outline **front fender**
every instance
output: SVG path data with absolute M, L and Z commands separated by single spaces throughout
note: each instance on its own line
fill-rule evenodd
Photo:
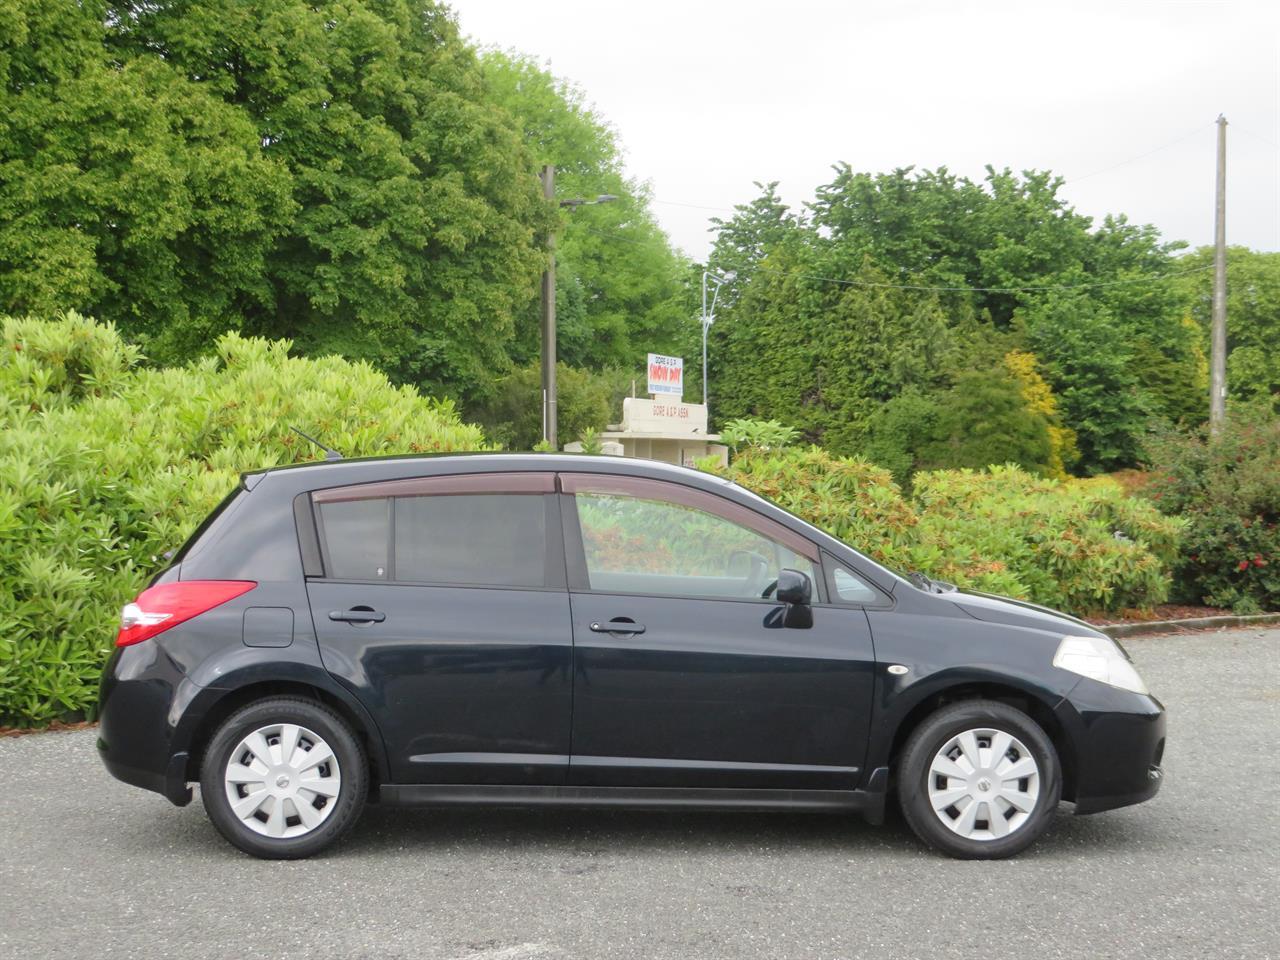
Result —
M 1042 706 L 1050 716 L 1080 678 L 1049 667 L 1061 634 L 1018 626 L 984 622 L 959 614 L 947 616 L 898 610 L 869 611 L 877 657 L 874 715 L 866 765 L 868 769 L 889 765 L 896 740 L 903 725 L 925 704 L 950 691 L 966 688 L 986 688 L 1024 697 Z M 907 668 L 903 674 L 889 673 L 891 665 Z

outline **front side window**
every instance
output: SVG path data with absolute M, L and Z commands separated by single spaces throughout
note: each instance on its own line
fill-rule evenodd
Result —
M 590 489 L 589 485 L 574 491 L 589 588 L 598 592 L 736 599 L 758 599 L 771 597 L 781 568 L 797 569 L 814 579 L 814 562 L 793 547 L 747 523 L 733 520 L 690 503 L 639 490 L 635 493 L 606 489 Z

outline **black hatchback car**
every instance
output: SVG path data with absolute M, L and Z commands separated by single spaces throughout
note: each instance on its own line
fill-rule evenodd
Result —
M 369 800 L 389 804 L 571 805 L 855 812 L 878 824 L 892 792 L 920 838 L 953 857 L 992 858 L 1015 854 L 1044 832 L 1062 798 L 1086 814 L 1147 800 L 1160 786 L 1166 717 L 1119 645 L 1079 620 L 1028 604 L 957 591 L 915 575 L 905 579 L 762 498 L 712 475 L 652 462 L 608 457 L 496 454 L 337 461 L 249 472 L 147 589 L 123 608 L 120 632 L 102 681 L 99 751 L 111 774 L 184 805 L 198 781 L 207 813 L 228 841 L 257 857 L 294 858 L 316 853 L 348 832 Z

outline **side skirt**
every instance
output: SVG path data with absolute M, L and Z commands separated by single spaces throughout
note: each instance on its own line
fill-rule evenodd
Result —
M 378 798 L 387 805 L 448 807 L 459 806 L 615 808 L 659 810 L 806 811 L 811 812 L 860 813 L 871 823 L 883 823 L 885 792 L 875 788 L 881 778 L 873 777 L 870 790 L 798 790 L 719 788 L 611 787 L 570 786 L 435 784 L 383 784 Z

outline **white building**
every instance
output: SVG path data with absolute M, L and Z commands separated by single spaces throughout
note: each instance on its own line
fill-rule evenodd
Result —
M 719 443 L 719 435 L 708 433 L 708 416 L 706 404 L 685 403 L 678 399 L 624 398 L 622 424 L 610 424 L 608 429 L 600 434 L 604 454 L 644 458 L 688 466 L 694 465 L 695 460 L 711 455 L 717 456 L 722 464 L 727 464 L 728 447 Z M 570 452 L 582 452 L 582 443 L 569 443 L 564 449 Z

